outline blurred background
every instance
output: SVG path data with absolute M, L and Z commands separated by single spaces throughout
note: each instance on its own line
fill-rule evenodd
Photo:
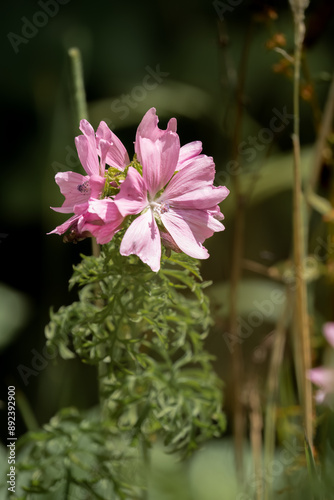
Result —
M 231 259 L 233 252 L 234 204 L 233 189 L 235 168 L 242 167 L 247 182 L 253 182 L 251 201 L 246 213 L 244 257 L 267 267 L 289 258 L 291 249 L 291 170 L 292 94 L 291 67 L 283 61 L 282 50 L 293 50 L 292 20 L 288 2 L 184 0 L 154 1 L 110 1 L 80 2 L 76 0 L 19 0 L 5 5 L 1 19 L 1 93 L 2 143 L 0 217 L 0 341 L 1 399 L 5 399 L 7 385 L 15 385 L 27 414 L 41 426 L 61 407 L 72 405 L 87 409 L 97 401 L 95 370 L 76 361 L 55 361 L 45 350 L 44 330 L 51 307 L 55 309 L 74 300 L 77 293 L 68 291 L 68 281 L 81 253 L 90 254 L 90 241 L 64 245 L 61 237 L 46 234 L 67 218 L 50 210 L 50 206 L 61 206 L 63 199 L 53 179 L 57 171 L 81 171 L 74 144 L 74 137 L 79 134 L 72 101 L 67 50 L 74 46 L 81 50 L 90 120 L 95 128 L 104 119 L 126 145 L 131 158 L 135 131 L 142 116 L 152 106 L 156 107 L 162 128 L 172 116 L 177 117 L 181 145 L 197 139 L 203 141 L 203 152 L 216 160 L 217 184 L 226 184 L 232 195 L 221 205 L 227 228 L 206 243 L 212 257 L 202 265 L 203 279 L 214 280 L 210 293 L 217 320 L 207 347 L 218 356 L 215 366 L 226 382 L 228 412 L 231 353 L 224 337 L 228 312 Z M 319 117 L 327 96 L 333 68 L 334 17 L 331 1 L 312 1 L 307 13 L 308 30 L 305 45 L 307 51 L 301 112 L 301 141 L 306 175 L 311 164 Z M 268 279 L 246 269 L 244 275 L 249 284 L 242 289 L 242 305 L 246 315 L 255 298 L 264 299 L 271 290 Z M 232 144 L 238 105 L 238 81 L 243 53 L 245 84 L 242 100 L 244 111 L 240 138 L 244 141 L 237 164 L 233 164 Z M 243 346 L 247 358 L 272 329 L 277 316 L 276 311 Z M 271 120 L 275 115 L 284 126 L 272 133 Z M 330 173 L 325 168 L 320 181 L 325 191 Z M 26 425 L 18 413 L 18 434 L 26 431 Z M 313 224 L 318 225 L 320 219 L 315 217 Z

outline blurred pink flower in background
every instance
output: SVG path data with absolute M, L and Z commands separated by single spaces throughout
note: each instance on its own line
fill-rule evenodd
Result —
M 324 366 L 320 366 L 309 370 L 308 374 L 308 378 L 319 388 L 315 396 L 316 402 L 320 404 L 327 404 L 333 408 L 334 398 L 334 368 Z M 324 324 L 323 331 L 325 337 L 330 345 L 334 348 L 334 322 L 329 322 Z

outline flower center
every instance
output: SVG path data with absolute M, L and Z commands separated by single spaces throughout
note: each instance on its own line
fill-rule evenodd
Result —
M 85 194 L 89 194 L 90 192 L 90 190 L 89 181 L 85 181 L 84 183 L 77 186 L 77 189 L 80 193 Z
M 169 211 L 169 204 L 168 202 L 164 202 L 158 203 L 154 201 L 150 201 L 149 203 L 151 208 L 153 211 L 153 213 L 159 217 L 163 214 Z

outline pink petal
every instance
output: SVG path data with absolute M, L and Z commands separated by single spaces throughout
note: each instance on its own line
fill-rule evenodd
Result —
M 95 141 L 95 134 L 94 130 L 92 126 L 86 119 L 83 119 L 80 121 L 79 128 L 88 139 L 90 141 L 96 142 Z
M 96 148 L 95 143 L 95 138 L 93 142 L 83 135 L 82 135 L 75 138 L 75 142 L 79 158 L 81 163 L 87 174 L 92 175 L 99 175 L 100 173 L 99 162 Z
M 218 205 L 214 207 L 206 210 L 208 214 L 212 216 L 216 219 L 218 220 L 222 220 L 224 219 L 224 215 L 222 214 Z
M 74 215 L 65 222 L 59 226 L 58 226 L 52 231 L 46 234 L 56 234 L 61 235 L 65 233 L 71 227 L 76 224 L 78 219 L 79 219 L 80 215 Z
M 185 193 L 192 192 L 198 189 L 202 189 L 206 187 L 212 187 L 213 181 L 215 174 L 215 166 L 212 158 L 204 155 L 201 155 L 191 160 L 189 164 L 176 173 L 169 183 L 160 199 L 168 200 L 183 196 Z
M 109 242 L 120 228 L 124 219 L 118 210 L 113 200 L 109 199 L 105 199 L 101 200 L 94 200 L 89 202 L 88 213 L 92 215 L 92 217 L 87 218 L 87 222 L 83 227 L 84 230 L 89 231 L 95 236 L 98 244 L 105 244 Z
M 173 132 L 167 132 L 162 138 L 157 140 L 154 142 L 149 139 L 140 137 L 139 141 L 141 153 L 141 163 L 143 167 L 143 175 L 149 194 L 153 197 L 161 189 L 165 186 L 172 176 L 174 174 L 178 159 L 180 146 L 178 135 Z
M 50 207 L 55 211 L 63 213 L 72 213 L 74 205 L 86 202 L 90 195 L 89 178 L 88 176 L 84 176 L 75 172 L 69 172 L 60 172 L 55 175 L 55 180 L 59 187 L 61 192 L 65 198 L 62 207 Z
M 185 253 L 194 258 L 205 259 L 209 257 L 209 254 L 205 248 L 201 244 L 205 239 L 213 234 L 212 230 L 207 228 L 205 224 L 209 217 L 208 215 L 203 212 L 197 214 L 195 210 L 184 211 L 176 210 L 169 210 L 168 212 L 161 214 L 161 219 L 163 224 L 174 240 L 177 246 Z M 196 227 L 194 222 L 188 222 L 193 217 L 199 217 L 203 225 L 200 230 Z M 184 216 L 184 212 L 188 212 L 190 213 L 186 216 L 190 218 L 187 221 Z
M 92 200 L 89 202 L 88 211 L 89 213 L 96 214 L 103 222 L 108 223 L 114 223 L 117 227 L 123 222 L 124 218 L 120 213 L 115 202 L 109 198 L 105 198 L 101 200 Z
M 147 197 L 147 190 L 145 182 L 143 178 L 136 169 L 130 166 L 125 180 L 121 185 L 120 191 L 115 198 L 115 202 L 119 211 L 123 216 L 140 213 L 148 204 Z
M 99 172 L 101 176 L 104 176 L 105 170 L 106 158 L 110 148 L 111 148 L 111 144 L 103 139 L 101 139 L 99 143 L 99 147 L 100 151 L 99 150 L 100 158 L 100 170 Z
M 205 259 L 209 257 L 207 250 L 201 244 L 208 238 L 212 236 L 214 232 L 218 232 L 224 230 L 224 226 L 215 218 L 205 211 L 197 210 L 189 210 L 171 209 L 167 212 L 161 214 L 161 219 L 165 227 L 171 235 L 180 249 L 192 257 L 200 259 Z
M 105 184 L 105 178 L 100 176 L 94 175 L 90 177 L 89 182 L 91 194 L 90 193 L 90 198 L 95 199 L 99 199 L 103 191 Z
M 107 219 L 109 210 L 109 206 L 110 204 L 114 206 L 114 201 L 109 198 L 105 198 L 100 200 L 94 199 L 93 199 L 89 201 L 88 212 L 97 215 L 101 220 L 105 222 Z
M 106 156 L 106 163 L 110 166 L 112 166 L 121 170 L 124 170 L 125 166 L 130 163 L 129 157 L 125 147 L 118 137 L 111 131 L 105 122 L 101 121 L 96 133 L 96 138 L 97 146 L 100 150 L 100 143 L 102 139 L 109 143 L 111 147 L 110 147 Z
M 166 131 L 168 132 L 169 131 L 176 133 L 177 131 L 177 122 L 176 118 L 171 118 L 168 122 Z
M 93 235 L 95 237 L 98 244 L 105 244 L 111 241 L 113 237 L 120 228 L 116 226 L 112 223 L 107 223 L 100 226 L 88 225 L 87 228 Z
M 106 123 L 107 122 L 101 121 L 97 129 L 96 134 L 96 144 L 98 148 L 99 141 L 102 139 L 110 143 L 112 142 L 112 136 L 113 134 Z
M 325 401 L 326 396 L 327 396 L 326 392 L 322 390 L 318 390 L 315 395 L 315 400 L 317 404 L 323 404 Z
M 134 253 L 156 273 L 160 268 L 161 248 L 161 244 L 159 231 L 151 210 L 148 211 L 136 218 L 127 230 L 123 238 L 120 248 L 121 255 L 127 256 Z
M 158 126 L 159 119 L 156 114 L 156 109 L 153 107 L 147 111 L 137 129 L 135 145 L 136 145 L 135 150 L 139 158 L 140 156 L 140 145 L 138 148 L 138 137 L 147 138 L 153 141 L 160 139 L 165 133 L 170 131 L 176 133 L 177 126 L 177 122 L 175 118 L 170 119 L 167 126 L 167 130 L 161 130 Z
M 328 322 L 324 324 L 323 329 L 323 330 L 325 337 L 331 346 L 334 347 L 334 322 Z
M 308 371 L 308 378 L 316 385 L 324 390 L 329 393 L 334 391 L 334 369 L 322 367 L 317 367 Z
M 181 195 L 173 197 L 169 196 L 172 189 L 168 190 L 168 185 L 166 189 L 162 194 L 158 201 L 168 202 L 173 208 L 207 210 L 211 209 L 216 210 L 216 206 L 224 200 L 229 193 L 229 190 L 223 186 L 216 187 L 212 186 L 205 186 L 201 188 L 198 188 L 192 191 L 186 191 Z M 221 218 L 223 217 L 218 209 L 217 215 Z
M 194 141 L 185 145 L 180 148 L 179 158 L 176 170 L 180 170 L 185 166 L 186 166 L 188 161 L 194 157 L 199 155 L 201 153 L 202 149 L 202 145 L 201 141 Z

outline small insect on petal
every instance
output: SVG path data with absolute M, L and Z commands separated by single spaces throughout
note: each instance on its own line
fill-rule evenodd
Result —
M 77 186 L 77 189 L 80 193 L 85 194 L 89 194 L 90 192 L 90 188 L 89 183 L 90 182 L 86 181 L 84 183 Z

